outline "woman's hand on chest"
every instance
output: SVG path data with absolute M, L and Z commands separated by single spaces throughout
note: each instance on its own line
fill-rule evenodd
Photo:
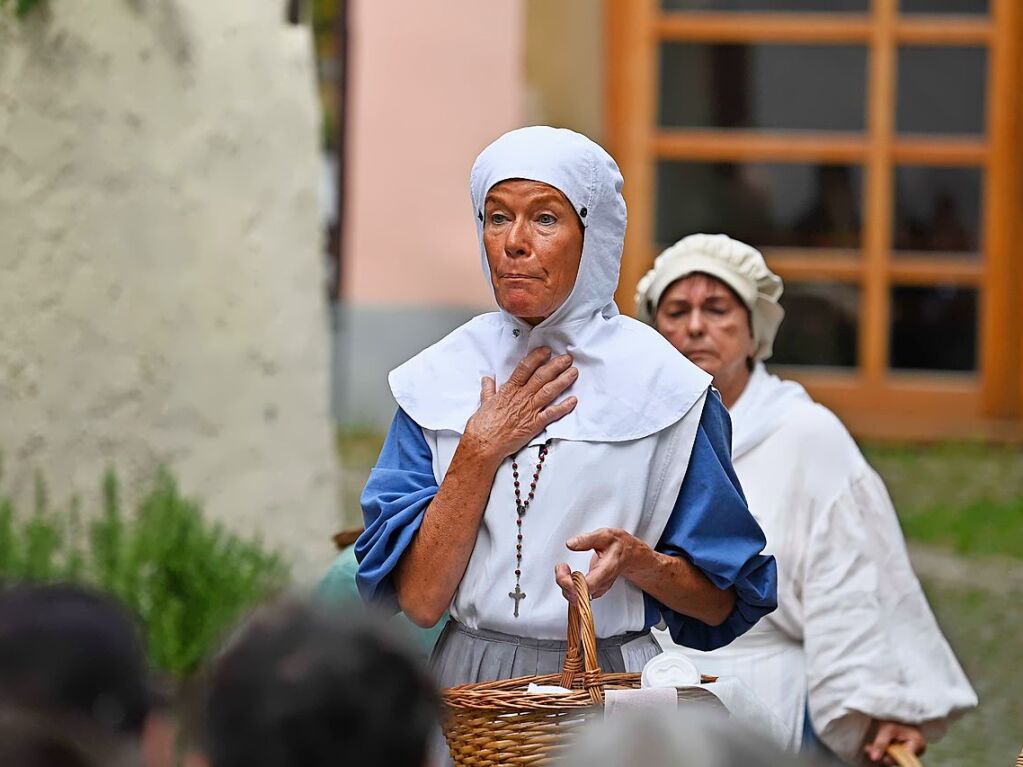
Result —
M 540 347 L 528 353 L 518 365 L 507 382 L 498 388 L 493 378 L 487 377 L 482 378 L 480 407 L 468 421 L 462 439 L 471 443 L 476 450 L 499 461 L 517 452 L 550 424 L 565 416 L 575 408 L 577 401 L 575 397 L 568 397 L 558 404 L 550 404 L 575 382 L 579 373 L 572 365 L 572 358 L 568 354 L 552 358 L 550 348 Z

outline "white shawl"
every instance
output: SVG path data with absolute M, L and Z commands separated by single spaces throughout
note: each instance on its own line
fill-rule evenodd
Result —
M 584 224 L 584 246 L 577 279 L 569 299 L 551 316 L 534 328 L 502 310 L 478 316 L 390 373 L 389 382 L 396 401 L 422 428 L 460 433 L 479 405 L 480 381 L 483 376 L 494 376 L 499 386 L 507 380 L 516 365 L 532 349 L 546 345 L 556 354 L 571 353 L 580 377 L 567 393 L 578 397 L 574 411 L 548 427 L 545 438 L 594 442 L 622 442 L 650 436 L 678 422 L 704 394 L 712 379 L 678 352 L 652 328 L 620 314 L 614 302 L 626 225 L 626 205 L 621 194 L 622 178 L 613 159 L 593 141 L 571 131 L 540 126 L 515 130 L 496 140 L 479 155 L 471 172 L 471 193 L 484 275 L 489 285 L 490 275 L 483 243 L 483 212 L 485 196 L 493 186 L 508 179 L 526 179 L 549 184 L 565 194 Z
M 757 362 L 746 387 L 729 411 L 732 419 L 732 456 L 734 462 L 759 444 L 782 425 L 789 416 L 794 405 L 813 402 L 802 386 L 794 381 L 785 381 L 767 372 L 763 363 Z

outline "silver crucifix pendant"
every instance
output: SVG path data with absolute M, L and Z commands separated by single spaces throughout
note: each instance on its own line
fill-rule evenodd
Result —
M 517 582 L 514 592 L 509 592 L 508 596 L 513 599 L 515 603 L 514 614 L 515 619 L 519 617 L 519 602 L 526 597 L 525 592 L 521 591 L 519 584 Z

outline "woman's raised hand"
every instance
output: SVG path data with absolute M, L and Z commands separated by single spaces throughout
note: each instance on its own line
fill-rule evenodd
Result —
M 469 420 L 463 437 L 474 440 L 479 449 L 499 460 L 515 453 L 550 424 L 571 412 L 577 404 L 576 397 L 568 397 L 556 405 L 550 404 L 576 381 L 579 372 L 572 365 L 572 357 L 567 354 L 552 358 L 550 348 L 540 346 L 526 355 L 517 366 L 508 381 L 499 388 L 492 377 L 483 377 L 480 407 Z
M 645 543 L 624 530 L 615 528 L 602 528 L 592 532 L 576 536 L 568 540 L 566 544 L 567 548 L 574 551 L 593 551 L 589 571 L 585 574 L 590 597 L 596 599 L 607 593 L 618 579 L 626 574 L 628 567 L 644 549 L 650 549 Z M 569 564 L 560 562 L 555 568 L 555 580 L 561 588 L 566 599 L 572 604 L 577 600 Z

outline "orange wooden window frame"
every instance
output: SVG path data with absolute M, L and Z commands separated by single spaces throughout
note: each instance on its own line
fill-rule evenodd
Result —
M 606 0 L 608 143 L 623 169 L 630 217 L 617 302 L 628 313 L 634 308 L 633 289 L 654 256 L 654 175 L 657 160 L 754 161 L 858 164 L 865 169 L 863 251 L 820 252 L 803 249 L 772 249 L 766 256 L 783 277 L 792 281 L 829 280 L 859 284 L 864 306 L 859 335 L 859 367 L 851 371 L 818 373 L 805 369 L 791 369 L 824 402 L 870 413 L 917 413 L 928 428 L 910 427 L 906 435 L 934 432 L 934 414 L 952 412 L 945 434 L 964 435 L 983 420 L 987 436 L 1017 432 L 996 419 L 1018 421 L 1023 411 L 1023 267 L 1014 252 L 1023 234 L 1023 94 L 1023 63 L 1020 55 L 1023 13 L 1017 0 L 991 0 L 987 17 L 899 15 L 898 0 L 873 0 L 868 14 L 661 11 L 658 0 Z M 656 107 L 658 46 L 667 41 L 862 44 L 868 48 L 867 123 L 863 133 L 789 133 L 749 130 L 672 130 L 657 126 Z M 983 137 L 921 137 L 895 134 L 897 52 L 905 45 L 985 47 L 988 51 L 987 132 Z M 896 165 L 967 166 L 984 170 L 981 258 L 953 258 L 932 254 L 892 254 L 893 174 Z M 889 292 L 892 285 L 955 284 L 980 289 L 978 368 L 977 375 L 905 374 L 888 369 Z M 863 427 L 869 433 L 885 431 L 877 425 Z

